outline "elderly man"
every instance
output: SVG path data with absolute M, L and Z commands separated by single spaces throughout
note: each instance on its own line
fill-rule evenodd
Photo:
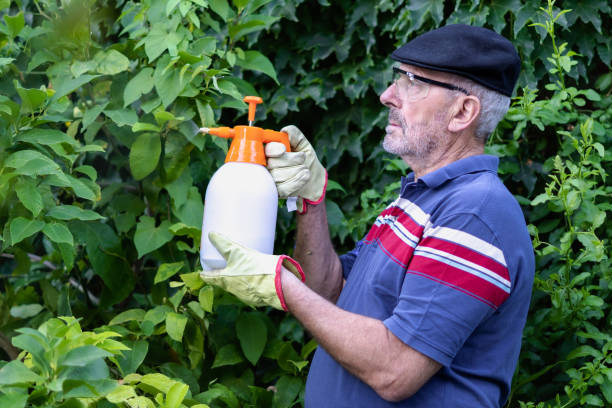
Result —
M 402 158 L 414 172 L 403 178 L 399 196 L 378 217 L 368 233 L 349 254 L 337 256 L 330 242 L 323 199 L 327 177 L 311 145 L 296 127 L 286 127 L 294 152 L 285 152 L 281 144 L 267 145 L 268 167 L 275 180 L 281 197 L 298 196 L 299 210 L 295 258 L 260 254 L 211 232 L 211 239 L 227 260 L 227 269 L 202 273 L 204 280 L 220 285 L 252 305 L 267 304 L 290 311 L 319 342 L 308 377 L 305 401 L 307 407 L 501 407 L 507 399 L 520 348 L 522 332 L 529 305 L 534 269 L 533 251 L 521 209 L 497 176 L 497 158 L 483 154 L 485 141 L 507 111 L 521 63 L 511 42 L 491 30 L 463 25 L 450 25 L 423 34 L 393 52 L 395 79 L 379 98 L 390 111 L 383 144 L 385 150 Z

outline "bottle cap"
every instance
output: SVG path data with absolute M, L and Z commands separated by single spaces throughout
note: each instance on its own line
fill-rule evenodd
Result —
M 291 151 L 287 133 L 252 126 L 255 115 L 256 105 L 263 102 L 262 98 L 255 96 L 246 96 L 243 100 L 249 104 L 249 112 L 248 116 L 249 126 L 236 126 L 233 128 L 226 127 L 212 128 L 201 128 L 200 131 L 220 137 L 233 139 L 227 154 L 225 162 L 243 162 L 266 165 L 266 158 L 263 145 L 264 143 L 277 142 L 284 144 L 287 151 Z

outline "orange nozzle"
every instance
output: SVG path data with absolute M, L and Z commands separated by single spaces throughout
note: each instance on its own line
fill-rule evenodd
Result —
M 265 166 L 266 164 L 266 158 L 263 146 L 264 143 L 276 142 L 283 143 L 289 153 L 291 150 L 287 133 L 252 126 L 248 126 L 236 126 L 233 128 L 226 127 L 212 128 L 202 128 L 202 130 L 213 135 L 225 138 L 232 138 L 233 140 L 228 151 L 225 162 L 243 162 L 259 164 Z M 255 96 L 245 96 L 244 101 L 249 104 L 249 121 L 251 124 L 255 116 L 256 105 L 263 102 L 262 98 Z

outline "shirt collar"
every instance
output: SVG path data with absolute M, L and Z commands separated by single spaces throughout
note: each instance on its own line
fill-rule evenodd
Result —
M 447 181 L 466 174 L 487 171 L 497 173 L 499 161 L 498 157 L 483 154 L 468 157 L 451 163 L 441 168 L 426 174 L 417 180 L 417 184 L 422 183 L 431 188 L 435 188 Z M 402 191 L 405 184 L 414 183 L 414 173 L 411 173 L 402 178 Z

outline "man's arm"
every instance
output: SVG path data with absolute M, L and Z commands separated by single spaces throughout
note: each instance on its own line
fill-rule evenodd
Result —
M 306 277 L 306 284 L 313 290 L 331 302 L 335 303 L 340 293 L 343 283 L 342 267 L 338 256 L 333 248 L 329 234 L 326 213 L 325 202 L 317 205 L 309 204 L 307 212 L 298 216 L 296 244 L 294 252 L 294 257 L 301 265 Z
M 382 321 L 345 311 L 327 301 L 302 284 L 297 277 L 283 268 L 282 277 L 282 287 L 286 303 L 289 310 L 315 338 L 328 353 L 347 370 L 371 387 L 382 398 L 389 401 L 399 401 L 409 397 L 421 388 L 440 368 L 440 364 L 406 345 L 387 329 Z

